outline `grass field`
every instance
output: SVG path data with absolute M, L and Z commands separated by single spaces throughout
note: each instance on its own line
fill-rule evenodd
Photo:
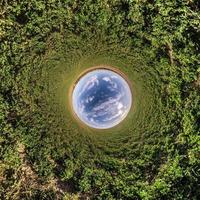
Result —
M 200 37 L 200 6 L 198 1 L 146 1 L 117 1 L 111 0 L 91 1 L 67 0 L 43 1 L 37 0 L 8 2 L 3 0 L 0 4 L 0 179 L 0 199 L 38 199 L 66 199 L 145 200 L 172 199 L 177 200 L 200 199 L 199 183 L 200 169 L 200 57 L 199 51 Z M 133 94 L 133 107 L 124 121 L 112 129 L 102 130 L 91 129 L 81 123 L 74 117 L 71 106 L 70 97 L 74 85 L 81 74 L 95 66 L 111 66 L 121 71 L 129 80 Z

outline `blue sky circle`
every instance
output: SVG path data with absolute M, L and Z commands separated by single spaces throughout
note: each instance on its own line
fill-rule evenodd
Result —
M 115 72 L 111 70 L 107 69 L 95 69 L 90 71 L 81 77 L 77 82 L 74 88 L 72 95 L 72 103 L 73 109 L 75 113 L 81 121 L 90 127 L 98 129 L 106 129 L 111 128 L 115 126 L 125 119 L 129 112 L 132 104 L 132 95 L 131 90 L 128 83 L 122 76 Z

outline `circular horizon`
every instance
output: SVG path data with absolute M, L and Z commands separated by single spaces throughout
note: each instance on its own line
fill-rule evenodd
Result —
M 132 102 L 132 94 L 129 85 L 125 79 L 118 73 L 113 70 L 108 69 L 104 68 L 99 68 L 89 71 L 80 77 L 76 83 L 72 93 L 72 102 L 73 110 L 78 118 L 85 124 L 91 128 L 102 129 L 106 129 L 111 128 L 117 125 L 125 119 L 129 112 L 131 108 Z

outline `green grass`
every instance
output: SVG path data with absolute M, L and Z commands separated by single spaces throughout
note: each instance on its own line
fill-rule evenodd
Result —
M 2 3 L 2 19 L 0 23 L 0 81 L 0 198 L 5 199 L 133 199 L 199 199 L 199 156 L 200 148 L 199 127 L 200 105 L 198 80 L 199 74 L 200 59 L 198 51 L 199 45 L 199 8 L 196 3 L 180 2 L 149 2 L 99 1 L 95 2 L 91 1 L 30 1 Z M 95 130 L 81 124 L 73 115 L 70 105 L 70 89 L 82 72 L 90 68 L 99 65 L 112 66 L 124 73 L 130 82 L 133 93 L 133 107 L 124 121 L 114 128 L 106 130 Z

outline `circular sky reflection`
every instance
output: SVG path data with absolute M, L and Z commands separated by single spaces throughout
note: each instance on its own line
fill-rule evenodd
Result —
M 124 79 L 124 78 L 117 73 L 113 71 L 105 69 L 94 69 L 96 70 L 90 71 L 81 77 L 76 84 L 72 96 L 72 103 L 74 111 L 80 120 L 89 126 L 98 129 L 105 129 L 113 127 L 121 122 L 127 115 L 131 107 L 132 101 L 132 94 L 130 88 L 128 84 Z

